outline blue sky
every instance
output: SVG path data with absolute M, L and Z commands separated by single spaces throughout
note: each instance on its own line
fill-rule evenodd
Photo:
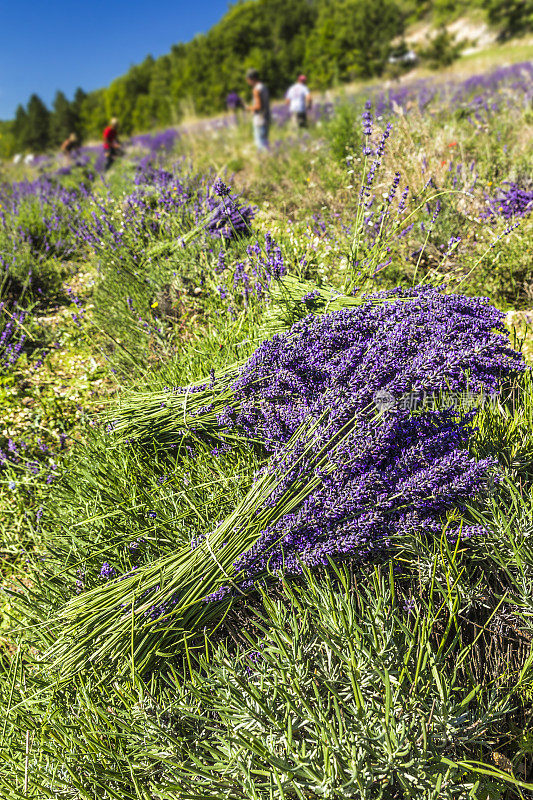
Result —
M 12 118 L 18 103 L 26 103 L 31 93 L 36 92 L 49 106 L 57 89 L 61 89 L 70 98 L 79 85 L 87 91 L 104 86 L 149 54 L 157 56 L 168 52 L 172 44 L 192 39 L 195 34 L 207 31 L 227 10 L 229 0 L 105 0 L 91 0 L 87 2 L 59 0 L 3 0 L 0 11 L 0 119 Z

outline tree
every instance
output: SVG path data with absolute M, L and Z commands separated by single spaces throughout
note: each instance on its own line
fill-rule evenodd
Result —
M 87 94 L 82 88 L 78 87 L 75 92 L 71 107 L 74 118 L 73 127 L 74 132 L 75 132 L 80 140 L 83 138 L 82 111 Z
M 131 133 L 134 127 L 134 119 L 136 103 L 139 96 L 148 94 L 154 61 L 153 57 L 147 56 L 141 64 L 133 66 L 125 75 L 113 81 L 105 92 L 105 105 L 108 118 L 115 116 L 119 118 L 121 130 L 126 134 Z
M 26 147 L 35 152 L 43 152 L 49 144 L 50 112 L 38 95 L 32 94 L 27 106 L 27 123 L 26 134 L 24 143 Z
M 459 57 L 460 53 L 464 46 L 464 43 L 455 41 L 455 36 L 451 34 L 443 26 L 431 40 L 428 46 L 424 49 L 420 51 L 420 55 L 427 60 L 431 69 L 437 70 L 450 65 Z
M 484 4 L 488 12 L 489 21 L 494 25 L 500 28 L 500 38 L 506 39 L 512 36 L 524 34 L 533 30 L 533 4 L 532 0 L 485 0 Z
M 12 131 L 17 149 L 21 150 L 25 149 L 28 129 L 28 116 L 24 107 L 20 103 L 16 110 Z
M 306 53 L 306 70 L 315 84 L 324 87 L 336 82 L 350 80 L 360 77 L 369 77 L 381 72 L 386 63 L 391 39 L 403 32 L 403 15 L 397 3 L 392 0 L 323 0 L 320 7 L 317 22 L 307 42 Z
M 0 158 L 9 158 L 15 153 L 17 148 L 14 133 L 14 121 L 0 121 Z
M 164 125 L 177 122 L 177 116 L 176 109 L 172 102 L 170 91 L 171 61 L 171 57 L 167 55 L 159 58 L 154 63 L 150 80 L 149 93 L 152 103 L 151 108 L 151 112 L 156 123 L 160 125 Z
M 66 139 L 71 132 L 76 132 L 76 115 L 71 103 L 70 103 L 62 91 L 57 91 L 53 104 L 53 110 L 50 116 L 50 144 L 59 145 Z
M 108 120 L 105 104 L 105 89 L 100 89 L 88 93 L 81 103 L 79 114 L 79 122 L 83 137 L 88 138 L 95 137 L 100 138 L 103 130 Z

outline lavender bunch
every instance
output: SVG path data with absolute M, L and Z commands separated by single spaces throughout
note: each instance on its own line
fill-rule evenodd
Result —
M 220 427 L 261 437 L 270 450 L 286 442 L 309 415 L 317 416 L 327 411 L 329 419 L 337 419 L 340 425 L 357 410 L 370 406 L 377 392 L 385 392 L 395 401 L 408 392 L 417 395 L 447 392 L 493 393 L 508 374 L 525 369 L 522 357 L 509 347 L 503 325 L 504 315 L 484 299 L 446 294 L 432 287 L 419 286 L 412 289 L 398 289 L 365 297 L 366 302 L 351 308 L 344 308 L 319 318 L 310 315 L 283 334 L 279 334 L 262 344 L 242 368 L 232 387 L 235 399 L 218 417 Z
M 425 536 L 439 535 L 447 523 L 447 535 L 453 543 L 460 534 L 464 539 L 483 532 L 482 527 L 464 524 L 454 515 L 448 520 L 449 515 L 486 490 L 495 461 L 487 458 L 476 463 L 465 450 L 471 431 L 468 420 L 457 416 L 453 411 L 432 411 L 414 415 L 400 410 L 377 423 L 362 412 L 356 416 L 353 427 L 340 446 L 334 448 L 331 470 L 323 473 L 319 486 L 308 494 L 300 504 L 262 531 L 254 545 L 233 563 L 233 580 L 207 598 L 212 601 L 252 588 L 257 579 L 269 575 L 299 574 L 306 568 L 328 565 L 329 561 L 349 557 L 360 563 L 390 556 L 401 537 L 414 534 Z M 282 450 L 284 477 L 266 502 L 267 507 L 284 506 L 292 491 L 293 483 L 317 472 L 313 452 L 305 457 L 297 450 L 288 455 Z M 333 427 L 327 426 L 327 437 L 331 436 Z M 272 471 L 275 457 L 267 469 Z
M 74 597 L 60 610 L 57 621 L 59 634 L 57 640 L 45 656 L 67 679 L 89 662 L 96 663 L 103 659 L 119 665 L 128 652 L 138 666 L 153 664 L 154 648 L 161 650 L 172 641 L 179 649 L 184 640 L 218 615 L 218 607 L 204 602 L 207 596 L 216 592 L 231 578 L 233 562 L 256 541 L 263 529 L 276 522 L 282 512 L 283 506 L 268 508 L 265 503 L 283 477 L 278 470 L 263 472 L 248 493 L 229 516 L 194 547 L 186 546 L 167 556 Z M 314 435 L 319 427 L 316 423 L 306 427 L 304 441 L 297 435 L 287 446 L 287 456 L 295 447 L 303 458 L 313 451 L 317 469 L 327 471 L 330 458 L 328 442 L 320 441 Z M 316 475 L 291 483 L 291 499 L 296 502 L 319 484 L 321 478 Z M 171 628 L 160 619 L 171 612 L 177 624 Z
M 471 417 L 449 406 L 435 411 L 392 410 L 384 417 L 371 401 L 378 389 L 398 398 L 407 391 L 495 391 L 507 375 L 525 369 L 521 356 L 510 349 L 502 332 L 502 314 L 482 299 L 446 295 L 428 286 L 379 294 L 360 307 L 344 309 L 319 318 L 308 317 L 285 334 L 264 343 L 223 387 L 222 398 L 234 397 L 217 422 L 229 434 L 254 435 L 273 454 L 241 503 L 221 524 L 188 547 L 72 599 L 60 614 L 65 627 L 51 654 L 67 671 L 79 668 L 87 659 L 111 658 L 117 663 L 128 652 L 142 665 L 150 664 L 156 649 L 170 651 L 220 613 L 219 603 L 205 603 L 206 599 L 231 601 L 268 573 L 280 575 L 348 556 L 359 561 L 390 555 L 397 540 L 414 532 L 431 537 L 448 524 L 448 534 L 453 541 L 461 532 L 460 513 L 467 500 L 485 491 L 494 462 L 490 459 L 476 461 L 465 451 L 471 434 Z M 462 526 L 465 537 L 482 532 L 478 527 Z M 199 417 L 214 414 L 214 407 L 200 410 Z M 216 395 L 216 379 L 207 388 Z
M 151 667 L 162 652 L 172 653 L 221 614 L 221 605 L 205 599 L 232 602 L 233 597 L 245 594 L 253 579 L 273 571 L 296 571 L 301 561 L 309 566 L 324 562 L 327 558 L 357 554 L 362 559 L 391 547 L 393 536 L 425 523 L 431 533 L 440 522 L 439 515 L 456 502 L 481 489 L 490 461 L 476 463 L 463 455 L 459 448 L 466 433 L 452 424 L 432 427 L 430 418 L 423 429 L 404 427 L 405 417 L 382 431 L 378 420 L 372 420 L 374 437 L 356 416 L 341 430 L 332 433 L 324 418 L 304 424 L 259 476 L 244 499 L 225 520 L 198 542 L 72 598 L 58 614 L 59 637 L 46 656 L 66 679 L 88 664 L 104 660 L 117 667 L 132 657 L 140 670 Z M 373 460 L 381 467 L 382 479 L 388 480 L 365 494 Z M 396 482 L 386 474 L 393 470 L 402 446 L 406 444 Z M 415 447 L 419 429 L 422 434 L 432 432 L 427 444 Z M 404 507 L 403 489 L 407 500 L 416 500 L 415 508 Z M 329 523 L 326 531 L 319 531 L 321 516 Z M 374 510 L 371 505 L 377 497 L 382 507 Z M 382 443 L 389 445 L 380 461 Z M 366 471 L 361 475 L 357 472 L 362 465 Z M 425 471 L 428 458 L 432 467 Z M 394 487 L 397 494 L 386 494 Z M 398 533 L 390 526 L 399 525 Z

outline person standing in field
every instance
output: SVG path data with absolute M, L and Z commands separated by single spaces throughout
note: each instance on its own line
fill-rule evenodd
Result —
M 308 111 L 311 107 L 312 103 L 312 99 L 311 94 L 306 84 L 306 75 L 299 75 L 298 80 L 287 90 L 285 101 L 289 108 L 292 117 L 297 127 L 302 128 L 306 128 L 308 122 L 307 115 Z
M 118 118 L 112 118 L 109 125 L 104 129 L 103 136 L 103 145 L 105 153 L 105 171 L 107 171 L 111 166 L 114 160 L 120 151 L 120 143 L 118 139 Z
M 248 85 L 252 87 L 253 101 L 247 109 L 253 113 L 253 122 L 254 138 L 258 151 L 264 151 L 268 150 L 269 142 L 268 143 L 271 117 L 270 112 L 270 101 L 268 89 L 265 84 L 260 81 L 259 74 L 256 69 L 249 69 L 246 74 L 246 78 Z
M 78 148 L 78 142 L 77 137 L 75 133 L 70 133 L 66 140 L 62 144 L 60 149 L 64 156 L 67 162 L 71 161 L 73 157 L 75 152 Z

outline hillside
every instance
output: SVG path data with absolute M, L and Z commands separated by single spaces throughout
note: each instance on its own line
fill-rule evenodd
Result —
M 526 1 L 478 0 L 468 3 L 462 0 L 321 0 L 245 0 L 232 6 L 221 20 L 206 33 L 187 43 L 175 44 L 169 53 L 156 59 L 149 56 L 104 88 L 87 93 L 80 88 L 70 102 L 60 90 L 50 111 L 37 95 L 33 95 L 26 106 L 18 106 L 15 120 L 0 124 L 0 155 L 6 157 L 21 151 L 41 152 L 59 145 L 72 129 L 84 140 L 98 135 L 111 115 L 119 115 L 124 133 L 177 124 L 186 112 L 208 116 L 224 108 L 226 95 L 231 91 L 243 93 L 246 89 L 243 76 L 249 66 L 259 69 L 274 96 L 281 96 L 296 74 L 304 70 L 316 90 L 359 79 L 380 75 L 390 67 L 391 41 L 402 44 L 405 31 L 418 23 L 419 36 L 412 41 L 424 60 L 436 67 L 449 64 L 461 52 L 453 32 L 448 36 L 439 26 L 452 24 L 466 11 L 479 15 L 491 28 L 493 35 L 502 39 L 531 30 L 533 26 L 532 4 Z

